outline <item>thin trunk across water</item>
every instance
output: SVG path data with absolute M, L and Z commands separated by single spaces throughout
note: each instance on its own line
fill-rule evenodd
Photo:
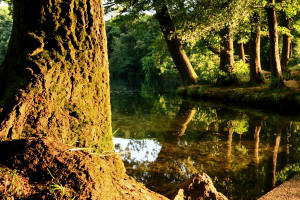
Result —
M 174 26 L 166 5 L 161 5 L 163 6 L 156 6 L 155 11 L 156 9 L 156 14 L 155 16 L 159 23 L 168 47 L 170 53 L 175 65 L 179 72 L 182 80 L 185 85 L 189 85 L 197 83 L 198 77 L 193 68 L 187 56 L 179 39 L 176 34 Z

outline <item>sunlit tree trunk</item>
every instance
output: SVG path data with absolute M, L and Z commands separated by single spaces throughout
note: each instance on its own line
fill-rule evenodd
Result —
M 159 23 L 168 47 L 170 53 L 175 65 L 179 72 L 182 80 L 185 85 L 189 85 L 197 83 L 198 77 L 193 68 L 187 56 L 179 39 L 176 34 L 174 26 L 166 5 L 157 5 L 155 8 L 156 12 L 155 16 Z
M 270 42 L 270 65 L 272 77 L 272 80 L 271 87 L 282 87 L 284 84 L 282 74 L 280 59 L 279 54 L 278 34 L 277 19 L 275 5 L 275 0 L 268 0 L 269 4 L 266 8 L 267 13 L 269 30 Z
M 109 76 L 103 4 L 101 0 L 13 0 L 14 21 L 12 33 L 6 58 L 3 64 L 4 72 L 1 76 L 1 107 L 0 134 L 1 140 L 27 138 L 22 140 L 15 140 L 0 144 L 3 149 L 3 145 L 13 144 L 17 141 L 16 150 L 11 148 L 12 160 L 17 162 L 12 165 L 4 159 L 0 158 L 1 166 L 3 162 L 14 170 L 24 172 L 24 176 L 29 176 L 31 184 L 41 181 L 49 187 L 49 183 L 53 183 L 49 176 L 50 170 L 54 171 L 55 183 L 64 184 L 69 181 L 59 199 L 74 199 L 78 198 L 107 200 L 114 199 L 167 199 L 162 196 L 150 191 L 126 175 L 124 166 L 119 156 L 109 155 L 104 159 L 97 159 L 93 164 L 92 157 L 88 152 L 81 152 L 71 153 L 70 144 L 90 147 L 100 152 L 113 151 L 113 145 L 111 129 L 111 113 L 109 83 Z M 40 191 L 41 185 L 35 189 L 43 195 L 50 192 L 46 190 Z M 69 188 L 74 196 L 67 197 Z M 91 188 L 86 185 L 88 181 L 93 183 Z M 34 199 L 41 197 L 33 193 Z M 30 174 L 33 170 L 38 176 Z M 65 178 L 58 172 L 64 172 Z M 34 158 L 28 157 L 34 153 Z M 1 170 L 0 177 L 4 177 Z M 27 160 L 23 165 L 21 161 Z M 34 136 L 34 140 L 28 137 Z
M 243 62 L 245 65 L 246 61 L 245 52 L 244 48 L 244 44 L 242 41 L 240 44 L 240 58 Z
M 111 120 L 108 65 L 105 27 L 104 22 L 104 14 L 101 0 L 68 0 L 64 1 L 56 0 L 47 1 L 35 0 L 14 0 L 13 15 L 14 19 L 12 33 L 6 58 L 3 64 L 4 72 L 1 76 L 1 89 L 0 93 L 2 110 L 1 117 L 0 137 L 3 139 L 8 138 L 12 139 L 32 135 L 48 135 L 52 134 L 66 140 L 65 136 L 74 137 L 72 142 L 77 141 L 83 145 L 94 145 L 103 150 L 112 150 Z
M 260 45 L 261 35 L 260 31 L 261 23 L 261 14 L 259 10 L 258 12 L 254 12 L 253 16 L 252 17 L 252 23 L 253 23 L 251 31 L 250 44 L 250 82 L 260 83 L 264 82 L 264 80 L 261 67 L 260 54 Z

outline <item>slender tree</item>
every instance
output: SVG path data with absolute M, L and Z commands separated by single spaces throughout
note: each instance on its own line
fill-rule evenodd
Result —
M 260 31 L 261 27 L 261 12 L 260 10 L 254 12 L 252 18 L 250 42 L 250 82 L 260 83 L 264 82 L 264 78 L 262 73 L 260 57 L 260 45 L 261 35 Z
M 246 64 L 246 59 L 244 46 L 244 42 L 241 42 L 240 45 L 240 59 L 244 62 L 242 63 Z
M 165 4 L 161 5 L 160 4 L 155 6 L 156 13 L 155 16 L 159 23 L 168 47 L 168 48 L 173 60 L 176 67 L 180 73 L 183 83 L 187 85 L 194 84 L 198 81 L 198 77 L 193 68 L 187 56 L 179 39 L 176 34 L 175 28 L 173 24 L 167 7 Z
M 270 41 L 270 65 L 272 77 L 272 80 L 271 87 L 282 87 L 284 84 L 282 74 L 280 59 L 279 53 L 278 34 L 278 26 L 275 5 L 275 0 L 268 0 L 269 4 L 267 5 L 266 9 L 268 20 L 269 33 Z
M 283 34 L 282 43 L 282 48 L 281 61 L 282 71 L 287 72 L 287 68 L 289 61 L 291 53 L 291 35 L 289 33 L 285 33 Z M 282 25 L 288 30 L 290 30 L 291 26 L 290 20 L 285 13 L 286 12 L 281 12 L 283 13 L 282 20 Z

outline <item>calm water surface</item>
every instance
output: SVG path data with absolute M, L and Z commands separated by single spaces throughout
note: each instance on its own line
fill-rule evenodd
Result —
M 185 101 L 174 95 L 152 93 L 145 89 L 132 88 L 112 85 L 111 94 L 113 130 L 117 130 L 114 140 L 116 152 L 122 152 L 122 157 L 129 175 L 142 182 L 151 189 L 163 194 L 178 183 L 199 172 L 205 172 L 213 179 L 216 188 L 231 199 L 256 199 L 277 185 L 282 179 L 284 170 L 294 163 L 300 163 L 300 126 L 299 117 L 276 115 L 248 109 L 244 110 L 240 108 L 230 108 L 226 105 L 203 103 L 193 103 Z

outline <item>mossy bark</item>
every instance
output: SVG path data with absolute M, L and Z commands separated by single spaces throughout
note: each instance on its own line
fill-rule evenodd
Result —
M 261 11 L 255 11 L 251 19 L 252 21 L 251 33 L 250 42 L 250 82 L 258 83 L 259 84 L 264 82 L 264 78 L 262 73 L 260 56 L 260 52 L 261 32 Z
M 29 199 L 54 199 L 46 197 L 57 190 L 51 191 L 51 185 L 56 184 L 63 186 L 67 195 L 57 191 L 62 199 L 101 199 L 105 200 L 118 199 L 166 199 L 166 198 L 147 189 L 132 178 L 127 176 L 121 158 L 114 154 L 111 129 L 111 112 L 109 86 L 109 76 L 103 4 L 101 0 L 14 0 L 14 25 L 7 55 L 3 64 L 4 72 L 1 76 L 1 94 L 1 113 L 0 140 L 13 140 L 0 142 L 0 151 L 5 149 L 9 153 L 0 155 L 0 164 L 25 176 L 29 183 L 33 188 L 31 193 L 27 194 Z M 78 146 L 91 148 L 74 148 Z M 53 175 L 51 180 L 49 169 Z M 0 172 L 0 178 L 4 174 Z M 17 198 L 16 194 L 11 198 Z M 0 180 L 1 185 L 4 180 Z
M 157 5 L 155 8 L 156 12 L 155 16 L 159 23 L 165 39 L 172 58 L 176 67 L 178 70 L 180 74 L 182 80 L 185 85 L 191 85 L 197 83 L 198 79 L 198 77 L 193 68 L 187 56 L 179 39 L 176 34 L 174 25 L 173 25 L 171 17 L 168 11 L 168 9 L 166 5 Z
M 270 65 L 272 77 L 272 80 L 271 87 L 277 88 L 278 87 L 282 87 L 284 84 L 282 74 L 280 59 L 279 54 L 278 32 L 278 26 L 276 13 L 275 6 L 275 0 L 269 0 L 269 4 L 266 8 L 268 20 L 269 33 L 270 41 Z
M 2 107 L 0 134 L 0 139 L 26 137 L 30 135 L 51 135 L 73 144 L 96 147 L 102 150 L 112 150 L 111 118 L 109 84 L 106 38 L 102 0 L 50 0 L 46 1 L 34 0 L 13 0 L 14 9 L 13 14 L 14 20 L 12 33 L 6 58 L 3 64 L 4 71 L 1 75 L 1 102 L 0 107 Z

